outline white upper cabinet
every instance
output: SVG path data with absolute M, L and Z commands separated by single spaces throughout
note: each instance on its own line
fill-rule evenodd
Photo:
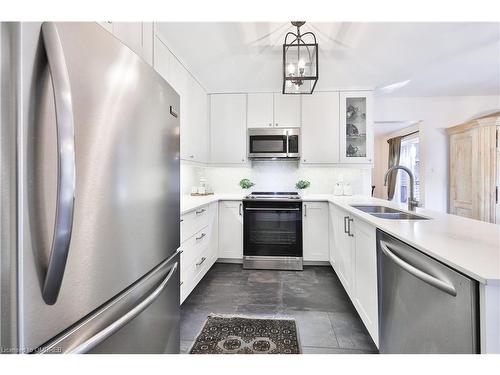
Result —
M 168 70 L 168 81 L 172 87 L 176 90 L 180 97 L 180 149 L 181 159 L 196 161 L 195 154 L 196 145 L 192 141 L 194 136 L 193 131 L 195 129 L 194 122 L 194 116 L 196 108 L 193 98 L 194 90 L 194 85 L 189 74 L 177 59 L 172 54 Z
M 372 163 L 373 159 L 373 123 L 372 92 L 360 91 L 362 92 L 340 92 L 340 161 L 343 163 Z
M 305 95 L 302 99 L 302 119 L 301 138 L 302 142 L 301 159 L 303 163 L 339 163 L 339 92 L 316 92 L 311 95 Z
M 240 164 L 246 162 L 246 110 L 247 106 L 246 99 L 246 94 L 211 94 L 210 99 L 210 146 L 211 162 L 218 164 Z
M 277 127 L 301 127 L 301 95 L 284 95 L 280 93 L 274 93 L 274 125 Z
M 153 42 L 154 34 L 152 22 L 111 22 L 107 21 L 98 23 L 120 40 L 124 44 L 132 50 L 149 64 L 153 65 Z
M 193 80 L 192 85 L 193 92 L 192 97 L 192 107 L 196 109 L 192 117 L 192 121 L 189 125 L 188 134 L 185 141 L 189 144 L 192 141 L 193 146 L 190 154 L 187 155 L 188 159 L 206 163 L 209 162 L 209 139 L 208 96 L 202 87 L 197 82 Z
M 170 74 L 170 65 L 171 61 L 175 58 L 168 49 L 159 38 L 155 36 L 154 41 L 154 61 L 153 65 L 155 69 L 166 81 L 170 83 L 171 81 L 169 74 Z
M 112 33 L 113 31 L 112 22 L 110 21 L 103 21 L 101 22 L 97 22 L 98 24 L 104 28 L 109 32 Z
M 248 128 L 263 127 L 300 127 L 301 123 L 301 98 L 297 95 L 284 95 L 280 93 L 248 93 Z
M 142 55 L 143 38 L 142 37 L 142 22 L 113 22 L 112 25 L 113 34 L 131 49 L 139 55 Z
M 182 97 L 188 95 L 190 88 L 190 75 L 178 60 L 172 53 L 169 61 L 168 72 L 168 81 L 170 85 L 174 88 L 181 97 L 181 107 L 182 105 Z
M 303 255 L 304 261 L 329 261 L 329 240 L 328 236 L 329 226 L 329 207 L 327 202 L 303 202 Z
M 160 38 L 156 36 L 154 46 L 155 50 L 154 63 L 154 68 L 176 91 L 180 97 L 180 123 L 181 127 L 180 144 L 181 159 L 186 160 L 205 163 L 209 161 L 208 154 L 209 129 L 208 122 L 208 97 L 205 91 L 170 51 Z
M 208 162 L 208 140 L 209 136 L 208 117 L 208 96 L 195 79 L 188 75 L 184 95 L 184 100 L 181 96 L 181 159 L 199 162 Z
M 273 93 L 248 93 L 248 117 L 247 124 L 249 128 L 274 127 L 273 110 Z

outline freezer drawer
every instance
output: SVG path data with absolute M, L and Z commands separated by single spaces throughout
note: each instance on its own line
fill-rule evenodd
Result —
M 377 230 L 377 247 L 380 345 L 379 349 L 381 353 L 479 353 L 478 332 L 478 283 L 380 230 Z
M 166 260 L 126 290 L 51 341 L 39 348 L 36 352 L 49 354 L 62 353 L 142 354 L 167 353 L 179 353 L 179 281 L 179 256 L 177 255 L 172 259 Z

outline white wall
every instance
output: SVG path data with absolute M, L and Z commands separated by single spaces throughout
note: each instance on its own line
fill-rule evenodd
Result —
M 444 129 L 461 123 L 465 121 L 500 109 L 500 96 L 467 96 L 445 97 L 376 97 L 374 106 L 375 116 L 375 121 L 422 121 L 420 133 L 421 153 L 423 160 L 423 168 L 425 207 L 434 210 L 446 212 L 447 208 L 448 194 L 448 140 Z M 377 159 L 377 145 L 374 152 Z M 381 184 L 376 180 L 375 185 Z M 382 152 L 379 147 L 378 152 Z
M 243 191 L 239 186 L 239 181 L 244 178 L 248 178 L 256 184 L 251 190 L 256 191 L 295 191 L 295 183 L 300 179 L 305 179 L 311 181 L 311 186 L 307 189 L 307 193 L 324 194 L 332 194 L 336 182 L 340 179 L 351 184 L 353 194 L 366 195 L 371 195 L 371 168 L 367 167 L 350 168 L 338 167 L 331 167 L 299 166 L 297 162 L 279 161 L 254 162 L 251 166 L 212 166 L 202 167 L 189 164 L 181 161 L 181 191 L 185 194 L 190 194 L 192 184 L 198 185 L 200 176 L 206 177 L 208 183 L 216 193 L 239 193 Z

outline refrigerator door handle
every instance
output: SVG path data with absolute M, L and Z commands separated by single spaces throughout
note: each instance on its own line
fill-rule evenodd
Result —
M 52 305 L 56 303 L 61 286 L 69 250 L 72 231 L 75 195 L 75 158 L 74 135 L 74 125 L 71 90 L 67 68 L 60 38 L 55 24 L 51 22 L 45 22 L 42 26 L 42 36 L 53 86 L 56 117 L 57 135 L 57 190 L 55 222 L 50 255 L 41 296 L 47 305 Z
M 155 301 L 165 288 L 172 277 L 176 273 L 178 266 L 178 262 L 175 262 L 170 271 L 158 287 L 142 301 L 124 315 L 91 337 L 80 344 L 68 353 L 78 354 L 87 352 L 112 335 L 130 322 Z
M 457 296 L 457 292 L 453 285 L 450 283 L 437 278 L 417 268 L 398 257 L 391 251 L 385 241 L 379 240 L 380 246 L 383 253 L 396 264 L 400 267 L 419 279 L 430 285 L 435 287 L 452 296 L 455 297 Z
M 84 353 L 88 352 L 132 321 L 153 303 L 164 291 L 178 270 L 179 261 L 177 259 L 172 266 L 173 259 L 181 253 L 178 251 L 169 258 L 156 267 L 137 283 L 105 305 L 101 307 L 94 313 L 77 325 L 56 337 L 49 342 L 36 349 L 33 353 L 41 354 L 76 353 Z

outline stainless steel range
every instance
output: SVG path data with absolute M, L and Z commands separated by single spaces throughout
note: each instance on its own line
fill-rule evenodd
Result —
M 244 216 L 244 247 L 243 252 L 244 258 L 243 267 L 249 269 L 303 270 L 302 237 L 302 203 L 300 195 L 295 192 L 254 192 L 243 199 Z

